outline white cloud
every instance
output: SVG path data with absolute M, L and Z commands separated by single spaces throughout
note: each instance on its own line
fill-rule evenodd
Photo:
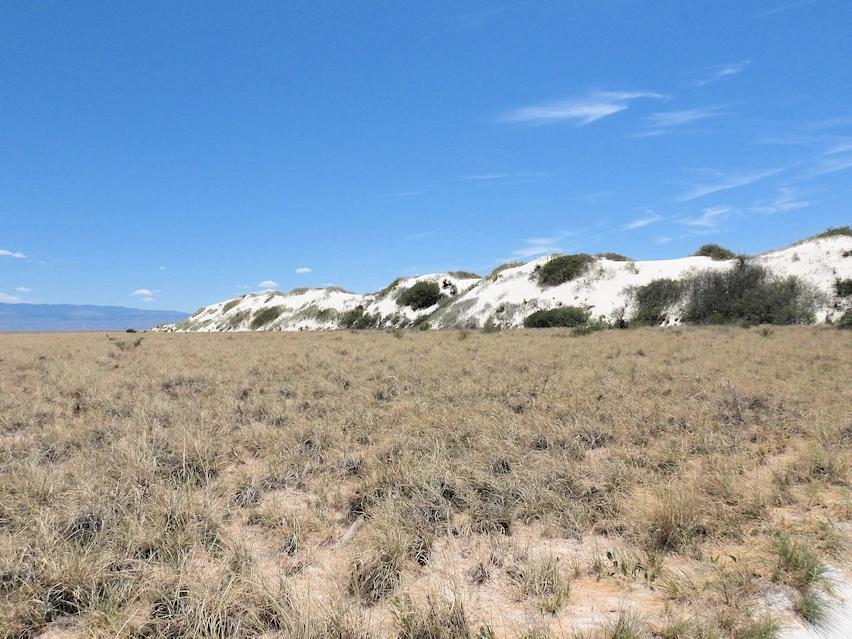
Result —
M 10 295 L 0 292 L 0 302 L 7 303 L 20 303 L 23 301 L 19 297 Z
M 0 256 L 9 256 L 15 258 L 26 258 L 26 255 L 23 254 L 19 252 L 14 252 L 6 250 L 0 249 Z
M 678 202 L 684 202 L 720 191 L 751 184 L 767 177 L 780 173 L 784 169 L 775 169 L 765 171 L 722 177 L 721 180 L 714 184 L 696 186 L 690 191 L 676 200 Z
M 271 288 L 279 285 L 275 282 L 271 280 L 266 280 L 259 283 L 258 286 L 267 288 Z
M 806 201 L 797 200 L 798 195 L 796 190 L 791 188 L 779 188 L 779 197 L 769 204 L 760 204 L 753 206 L 750 210 L 761 213 L 773 213 L 786 212 L 797 209 L 807 207 L 810 203 Z
M 693 84 L 697 86 L 704 86 L 718 81 L 724 78 L 736 75 L 745 69 L 750 63 L 750 61 L 744 61 L 736 64 L 730 64 L 719 67 L 717 67 L 709 78 L 697 81 Z
M 165 266 L 161 266 L 160 265 L 159 270 L 166 270 L 166 267 Z
M 510 123 L 524 123 L 539 125 L 568 120 L 573 121 L 580 126 L 584 126 L 599 119 L 626 109 L 630 100 L 641 98 L 650 98 L 661 99 L 662 95 L 651 92 L 592 92 L 583 97 L 561 101 L 527 106 L 510 111 L 501 117 L 500 121 Z
M 647 216 L 634 221 L 622 227 L 622 230 L 631 230 L 643 227 L 663 219 L 663 217 L 649 210 Z
M 654 113 L 647 118 L 653 127 L 672 127 L 681 125 L 698 120 L 713 117 L 718 114 L 713 109 L 693 110 L 687 110 L 664 112 Z
M 26 287 L 17 287 L 16 290 L 18 292 L 26 293 L 31 292 L 31 289 Z
M 153 294 L 152 291 L 142 288 L 144 289 L 138 289 L 131 294 L 135 296 L 139 295 L 144 296 L 150 296 Z
M 846 156 L 827 159 L 820 162 L 819 165 L 807 173 L 806 178 L 810 178 L 844 170 L 852 167 L 852 156 Z
M 670 237 L 663 236 L 659 236 L 655 241 L 656 244 L 663 244 L 667 243 L 671 241 Z
M 575 233 L 563 231 L 558 233 L 554 237 L 525 239 L 526 246 L 520 249 L 513 251 L 513 257 L 518 258 L 525 258 L 553 253 L 563 251 L 559 243 L 564 239 L 575 234 Z
M 156 300 L 152 297 L 145 297 L 140 300 L 140 301 L 145 302 L 153 302 Z
M 296 273 L 303 274 L 312 272 L 311 271 L 311 269 L 307 267 L 301 267 L 296 269 Z
M 734 211 L 730 207 L 724 206 L 717 206 L 702 209 L 702 216 L 694 218 L 686 218 L 679 221 L 683 224 L 695 227 L 712 228 L 716 228 L 720 222 L 730 216 Z

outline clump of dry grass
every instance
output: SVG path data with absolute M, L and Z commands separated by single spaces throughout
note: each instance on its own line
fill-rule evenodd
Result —
M 645 633 L 653 626 L 671 636 L 770 637 L 775 622 L 760 611 L 762 591 L 770 583 L 790 594 L 791 611 L 814 623 L 824 610 L 824 570 L 844 561 L 852 506 L 848 476 L 852 455 L 849 335 L 817 327 L 780 327 L 767 340 L 759 330 L 720 328 L 603 332 L 575 339 L 560 330 L 481 333 L 414 332 L 399 340 L 386 333 L 245 334 L 153 334 L 124 350 L 100 335 L 0 335 L 0 620 L 0 637 L 33 637 L 59 626 L 72 636 L 342 637 L 427 636 L 446 625 L 458 636 L 522 636 L 534 627 L 542 635 L 559 636 L 574 614 L 619 597 L 641 610 L 636 620 L 605 628 L 590 623 L 588 633 Z

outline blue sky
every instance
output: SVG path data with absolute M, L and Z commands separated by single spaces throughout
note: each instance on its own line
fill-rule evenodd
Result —
M 711 241 L 748 254 L 776 248 L 833 226 L 852 224 L 852 4 L 846 0 L 646 0 L 482 2 L 386 2 L 1 2 L 0 18 L 0 301 L 106 304 L 187 311 L 252 290 L 333 284 L 358 292 L 377 290 L 398 276 L 458 269 L 486 272 L 504 260 L 531 260 L 545 253 L 617 251 L 641 260 L 680 257 Z

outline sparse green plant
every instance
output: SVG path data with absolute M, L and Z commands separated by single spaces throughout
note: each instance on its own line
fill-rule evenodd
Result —
M 562 607 L 569 597 L 570 589 L 570 584 L 563 573 L 559 558 L 553 555 L 545 555 L 540 557 L 528 560 L 528 564 L 514 573 L 514 579 L 521 596 L 538 598 L 542 609 L 550 614 L 554 614 Z
M 633 261 L 632 258 L 622 255 L 618 253 L 610 252 L 605 252 L 603 253 L 598 253 L 595 257 L 607 259 L 611 261 L 621 261 L 625 262 L 629 261 Z
M 112 336 L 108 336 L 108 340 L 117 348 L 121 351 L 131 351 L 139 347 L 144 339 L 143 337 L 139 337 L 134 340 L 118 340 Z
M 496 280 L 498 276 L 501 272 L 505 270 L 522 266 L 526 263 L 522 261 L 511 261 L 499 265 L 492 270 L 486 278 L 491 281 Z
M 532 276 L 542 288 L 556 286 L 575 279 L 585 273 L 589 265 L 595 260 L 592 256 L 584 253 L 568 255 L 557 255 L 544 264 L 537 266 L 533 272 Z
M 834 287 L 837 297 L 848 297 L 852 296 L 852 278 L 845 279 L 836 279 Z
M 439 286 L 436 282 L 421 281 L 416 283 L 400 292 L 396 301 L 399 306 L 407 306 L 416 311 L 424 309 L 439 303 L 444 297 Z
M 494 318 L 488 318 L 481 329 L 482 333 L 487 334 L 499 332 L 501 330 L 501 326 L 494 321 Z
M 222 312 L 223 314 L 227 313 L 238 305 L 242 300 L 242 298 L 238 298 L 230 301 L 224 304 L 222 308 Z
M 284 311 L 286 307 L 278 305 L 261 309 L 256 312 L 252 318 L 251 327 L 254 331 L 269 324 L 278 318 Z
M 586 324 L 589 319 L 589 313 L 580 307 L 567 306 L 548 310 L 543 310 L 535 311 L 524 319 L 524 328 L 570 327 L 575 327 Z
M 481 276 L 473 272 L 465 271 L 450 271 L 447 275 L 460 279 L 481 279 Z
M 836 328 L 843 330 L 852 330 L 852 310 L 846 310 L 841 316 L 834 324 Z
M 825 586 L 828 575 L 827 567 L 821 562 L 813 549 L 803 541 L 792 538 L 786 534 L 779 534 L 774 541 L 773 552 L 777 560 L 776 570 L 773 576 L 776 580 L 785 582 L 804 593 L 809 589 Z
M 377 327 L 380 319 L 378 315 L 371 315 L 365 311 L 364 307 L 360 305 L 354 308 L 344 312 L 340 315 L 339 324 L 342 328 L 361 330 Z
M 825 628 L 829 623 L 831 618 L 829 602 L 823 594 L 814 588 L 806 588 L 798 597 L 794 603 L 794 611 L 807 623 L 812 626 L 819 628 Z
M 737 255 L 732 251 L 714 243 L 707 243 L 698 248 L 693 255 L 707 257 L 717 261 L 733 260 Z
M 633 293 L 635 300 L 635 309 L 630 320 L 630 325 L 649 326 L 658 325 L 667 320 L 667 311 L 675 306 L 682 300 L 686 287 L 682 281 L 665 278 L 654 280 L 643 286 L 637 288 Z

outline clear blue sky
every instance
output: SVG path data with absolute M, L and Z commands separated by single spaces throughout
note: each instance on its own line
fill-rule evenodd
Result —
M 852 3 L 847 0 L 654 0 L 434 2 L 395 1 L 169 2 L 0 2 L 0 301 L 122 305 L 187 311 L 252 290 L 335 284 L 360 293 L 379 289 L 397 276 L 460 269 L 484 272 L 509 259 L 529 260 L 545 253 L 617 251 L 642 260 L 685 256 L 707 241 L 749 254 L 779 247 L 829 227 L 852 223 Z

